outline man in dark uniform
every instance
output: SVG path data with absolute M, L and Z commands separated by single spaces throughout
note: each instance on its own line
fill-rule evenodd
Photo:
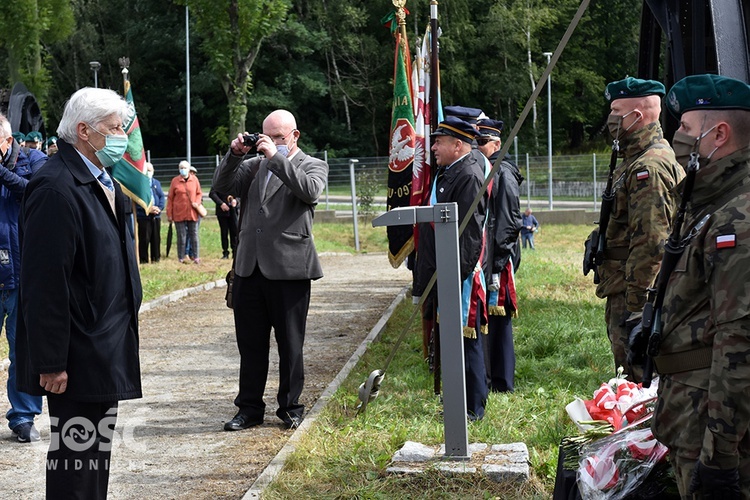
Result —
M 458 202 L 459 221 L 463 220 L 475 198 L 480 191 L 485 178 L 485 167 L 471 152 L 471 144 L 477 133 L 470 124 L 449 115 L 431 135 L 434 139 L 432 147 L 439 168 L 431 190 L 430 203 Z M 473 294 L 470 300 L 462 305 L 464 313 L 464 349 L 467 402 L 467 413 L 470 420 L 483 419 L 488 390 L 487 386 L 481 335 L 483 308 L 482 300 Z M 481 280 L 481 258 L 487 201 L 486 193 L 471 216 L 470 221 L 459 238 L 460 272 L 463 288 L 469 287 L 473 290 L 477 280 Z M 420 229 L 420 247 L 415 269 L 414 296 L 420 298 L 430 278 L 435 271 L 435 240 L 434 229 L 428 224 L 421 224 Z M 433 288 L 433 297 L 438 296 Z
M 489 201 L 487 229 L 487 248 L 484 264 L 485 279 L 488 287 L 487 299 L 488 325 L 488 333 L 484 340 L 485 352 L 485 361 L 490 388 L 493 392 L 512 392 L 514 388 L 514 378 L 515 360 L 512 331 L 512 318 L 518 315 L 514 276 L 520 255 L 518 237 L 522 222 L 519 197 L 519 187 L 524 178 L 517 167 L 507 154 L 502 160 L 493 181 Z M 494 166 L 499 159 L 503 121 L 486 119 L 478 122 L 477 126 L 480 135 L 477 139 L 478 148 Z

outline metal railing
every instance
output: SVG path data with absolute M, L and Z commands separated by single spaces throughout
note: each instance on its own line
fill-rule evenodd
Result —
M 552 186 L 550 182 L 547 156 L 532 156 L 528 155 L 519 155 L 517 163 L 524 178 L 520 194 L 522 205 L 546 209 L 552 199 L 554 209 L 584 208 L 594 210 L 598 209 L 601 193 L 607 183 L 609 154 L 600 154 L 552 156 Z M 358 191 L 357 183 L 359 175 L 368 172 L 378 185 L 374 206 L 383 210 L 385 205 L 388 169 L 388 157 L 358 157 L 355 162 L 353 180 L 350 170 L 350 158 L 327 158 L 326 152 L 318 152 L 311 155 L 327 160 L 329 167 L 328 183 L 318 205 L 322 209 L 329 209 L 333 206 L 352 205 L 351 185 Z M 197 175 L 207 196 L 211 185 L 213 174 L 221 158 L 217 156 L 192 157 L 192 165 L 198 170 Z M 166 193 L 172 178 L 177 175 L 177 165 L 184 158 L 151 158 L 156 177 L 161 183 Z

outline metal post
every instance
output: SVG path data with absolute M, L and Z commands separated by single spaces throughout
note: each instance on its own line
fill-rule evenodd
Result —
M 356 193 L 356 188 L 354 164 L 358 163 L 358 159 L 349 159 L 350 178 L 351 188 L 352 210 L 354 230 L 355 249 L 358 253 L 360 250 L 360 246 L 358 230 L 357 198 Z
M 191 163 L 191 113 L 190 90 L 190 67 L 189 44 L 189 9 L 186 4 L 185 15 L 186 39 L 185 51 L 186 55 L 186 143 L 186 154 L 188 163 Z
M 325 196 L 326 210 L 329 210 L 329 185 L 328 176 L 326 177 L 325 190 Z M 328 165 L 327 151 L 326 149 L 324 152 L 324 160 Z M 329 173 L 330 171 L 330 165 L 329 167 Z
M 530 168 L 529 153 L 526 153 L 526 169 L 527 177 L 526 175 L 527 195 L 527 208 L 531 208 L 531 191 Z
M 514 152 L 516 166 L 517 164 L 518 166 L 518 136 L 515 136 L 514 139 L 514 148 L 515 154 Z
M 94 73 L 94 87 L 98 89 L 98 71 L 101 67 L 101 64 L 97 61 L 91 61 L 90 63 L 90 67 Z
M 593 201 L 594 199 L 593 208 L 595 212 L 597 208 L 597 173 L 596 154 L 594 153 L 592 154 L 593 158 Z
M 461 291 L 458 238 L 458 228 L 459 216 L 457 203 L 451 202 L 425 207 L 399 207 L 391 210 L 373 220 L 373 227 L 383 226 L 410 225 L 417 223 L 434 223 L 435 237 L 438 301 L 440 309 L 440 343 L 444 401 L 443 405 L 444 415 L 445 457 L 453 459 L 466 460 L 470 458 L 468 443 L 464 357 L 461 311 Z
M 552 193 L 553 186 L 552 163 L 552 122 L 551 99 L 551 72 L 548 76 L 547 88 L 548 100 L 548 164 L 549 186 L 549 210 L 553 210 L 553 191 Z M 550 66 L 550 59 L 552 55 L 552 52 L 546 52 L 543 54 L 547 59 L 547 66 Z

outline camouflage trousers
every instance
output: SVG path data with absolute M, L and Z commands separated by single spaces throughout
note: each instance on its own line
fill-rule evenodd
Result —
M 625 325 L 625 320 L 627 309 L 625 292 L 623 293 L 607 296 L 605 310 L 605 319 L 607 326 L 607 332 L 612 352 L 614 356 L 615 373 L 620 366 L 624 367 L 624 373 L 628 375 L 627 380 L 637 383 L 642 381 L 643 375 L 643 371 L 641 366 L 629 366 L 627 362 L 627 348 L 631 327 Z
M 669 457 L 674 469 L 676 482 L 682 499 L 702 498 L 698 495 L 690 496 L 688 492 L 695 464 L 699 460 L 708 419 L 708 392 L 704 390 L 677 382 L 671 376 L 662 376 L 660 380 L 656 413 L 652 425 L 652 430 L 656 438 L 669 448 Z M 746 432 L 738 444 L 740 485 L 743 499 L 750 499 L 750 433 Z

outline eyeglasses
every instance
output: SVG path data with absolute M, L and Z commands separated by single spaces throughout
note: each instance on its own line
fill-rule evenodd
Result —
M 485 138 L 481 138 L 477 139 L 477 144 L 480 146 L 484 146 L 490 143 L 491 142 L 495 142 L 491 139 Z
M 292 129 L 290 132 L 284 135 L 268 136 L 276 143 L 280 141 L 284 142 L 289 135 L 293 133 L 296 129 Z

